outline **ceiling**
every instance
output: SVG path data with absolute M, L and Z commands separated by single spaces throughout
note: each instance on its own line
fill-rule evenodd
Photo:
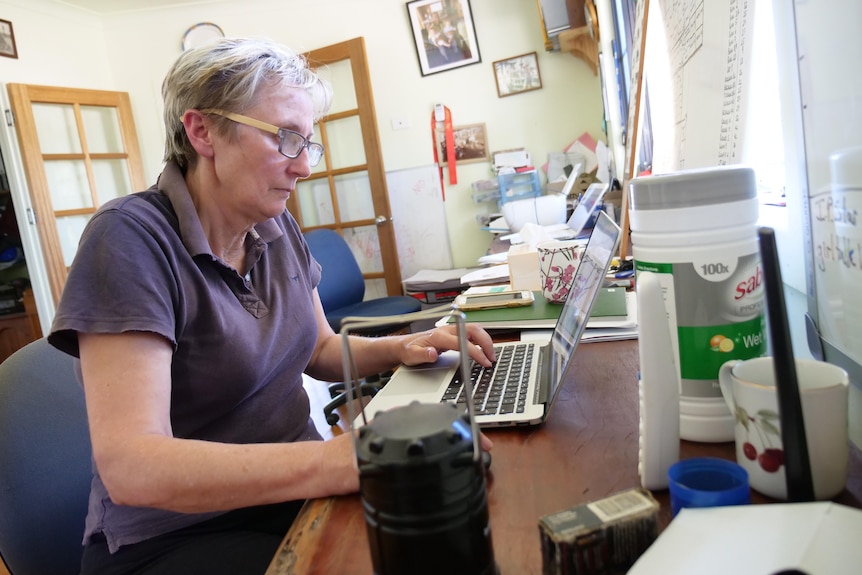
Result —
M 212 3 L 214 0 L 54 0 L 59 3 L 68 5 L 87 10 L 95 13 L 104 14 L 112 14 L 150 9 L 155 9 L 176 6 L 184 6 L 208 3 Z

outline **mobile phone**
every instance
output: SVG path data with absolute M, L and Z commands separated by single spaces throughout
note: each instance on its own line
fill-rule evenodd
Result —
M 527 306 L 532 304 L 534 300 L 533 292 L 529 290 L 515 290 L 509 291 L 469 294 L 461 294 L 454 299 L 454 307 L 463 311 L 471 311 L 500 308 Z

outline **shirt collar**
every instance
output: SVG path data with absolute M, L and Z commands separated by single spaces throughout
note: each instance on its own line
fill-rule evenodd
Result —
M 177 216 L 181 238 L 189 253 L 193 256 L 204 254 L 213 256 L 208 240 L 203 230 L 199 216 L 196 210 L 182 173 L 178 165 L 172 161 L 168 161 L 158 179 L 157 187 L 170 201 Z M 254 225 L 252 232 L 265 242 L 269 243 L 283 235 L 282 229 L 273 218 Z

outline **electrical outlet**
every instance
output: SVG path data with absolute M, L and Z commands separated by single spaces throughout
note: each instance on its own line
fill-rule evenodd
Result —
M 398 118 L 393 118 L 391 121 L 391 125 L 393 130 L 397 130 L 406 129 L 410 127 L 410 120 L 404 117 L 400 117 Z

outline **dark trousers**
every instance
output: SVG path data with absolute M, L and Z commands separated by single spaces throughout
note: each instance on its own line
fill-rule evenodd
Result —
M 264 574 L 283 538 L 299 511 L 303 502 L 299 501 L 237 510 L 204 522 L 134 544 L 121 547 L 115 554 L 109 553 L 106 541 L 103 536 L 94 537 L 84 549 L 81 575 L 177 574 L 188 575 L 204 574 L 209 575 Z

